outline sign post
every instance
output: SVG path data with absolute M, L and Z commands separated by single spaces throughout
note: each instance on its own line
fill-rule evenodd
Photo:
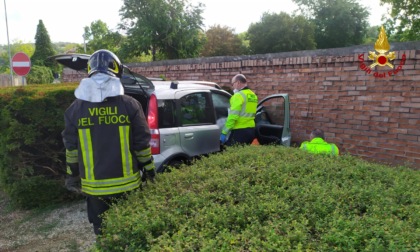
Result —
M 30 72 L 31 66 L 31 62 L 29 56 L 22 52 L 19 52 L 15 54 L 12 59 L 12 66 L 13 70 L 17 75 L 22 76 L 22 85 L 24 85 L 24 76 L 25 76 Z

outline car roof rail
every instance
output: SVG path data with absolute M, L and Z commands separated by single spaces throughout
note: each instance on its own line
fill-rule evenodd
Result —
M 222 89 L 219 84 L 215 83 L 216 82 L 200 81 L 193 81 L 189 80 L 187 81 L 183 81 L 180 83 L 185 84 L 190 84 L 205 85 L 214 87 L 218 89 Z
M 159 77 L 149 77 L 147 76 L 145 77 L 152 81 L 164 81 L 164 79 Z

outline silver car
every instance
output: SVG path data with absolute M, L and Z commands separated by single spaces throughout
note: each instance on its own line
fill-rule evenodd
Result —
M 212 153 L 220 151 L 222 147 L 219 140 L 221 130 L 227 118 L 231 94 L 221 88 L 217 83 L 202 81 L 167 81 L 157 78 L 148 78 L 132 72 L 126 66 L 121 80 L 126 94 L 132 96 L 141 103 L 148 121 L 152 137 L 150 143 L 156 167 L 157 172 L 162 172 L 183 163 L 188 163 L 195 158 Z M 290 119 L 289 108 L 289 99 L 287 94 L 276 94 L 261 100 L 258 107 L 256 119 L 256 128 L 257 138 L 260 144 L 278 144 L 289 146 L 291 141 L 289 123 Z M 66 54 L 53 56 L 52 58 L 65 66 L 75 70 L 86 71 L 89 55 L 83 54 Z

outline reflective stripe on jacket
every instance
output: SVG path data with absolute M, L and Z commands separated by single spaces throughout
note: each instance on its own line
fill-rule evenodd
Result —
M 339 151 L 338 147 L 334 144 L 333 143 L 329 143 L 322 139 L 323 138 L 315 137 L 317 138 L 313 138 L 310 142 L 306 141 L 301 144 L 300 149 L 307 150 L 308 152 L 317 154 L 320 153 L 325 153 L 335 155 L 339 155 Z
M 67 163 L 71 164 L 77 161 L 82 184 L 82 191 L 87 194 L 96 196 L 117 194 L 133 190 L 140 186 L 141 175 L 138 166 L 138 162 L 146 162 L 152 158 L 149 144 L 150 134 L 148 126 L 140 104 L 132 97 L 124 96 L 108 97 L 105 101 L 98 103 L 89 102 L 78 99 L 65 111 L 65 128 L 62 134 L 66 150 Z
M 254 120 L 256 113 L 258 102 L 258 98 L 256 94 L 251 90 L 246 87 L 234 94 L 230 99 L 230 108 L 228 116 L 225 125 L 222 130 L 222 134 L 228 134 L 232 130 L 236 129 L 249 128 L 255 127 L 255 122 Z

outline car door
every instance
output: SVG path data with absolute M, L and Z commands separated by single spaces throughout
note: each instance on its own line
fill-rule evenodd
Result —
M 180 141 L 183 151 L 190 156 L 195 156 L 219 151 L 220 147 L 219 139 L 220 133 L 220 129 L 216 122 L 215 115 L 210 93 L 208 90 L 198 90 L 194 91 L 180 91 L 176 93 L 176 98 L 178 102 L 178 121 L 180 136 Z
M 256 125 L 256 136 L 258 141 L 261 145 L 274 144 L 278 144 L 290 147 L 291 141 L 290 122 L 289 99 L 288 94 L 275 94 L 264 98 L 258 104 L 257 111 L 255 119 Z
M 220 92 L 219 90 L 215 90 L 213 91 L 212 92 L 212 100 L 216 118 L 216 122 L 220 129 L 220 133 L 224 126 L 227 118 L 230 107 L 230 101 L 231 95 L 226 92 Z

